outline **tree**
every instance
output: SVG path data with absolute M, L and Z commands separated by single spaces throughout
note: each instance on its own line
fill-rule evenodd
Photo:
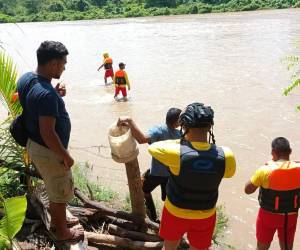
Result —
M 91 3 L 96 6 L 101 6 L 105 5 L 107 1 L 105 0 L 91 0 Z
M 59 0 L 53 0 L 55 1 L 51 1 L 48 6 L 47 9 L 52 12 L 63 12 L 65 7 L 63 2 Z
M 23 0 L 22 3 L 23 1 L 23 6 L 27 9 L 27 13 L 29 14 L 33 14 L 38 12 L 40 8 L 41 2 L 40 0 Z
M 89 9 L 89 4 L 87 0 L 70 0 L 72 1 L 67 1 L 67 4 L 68 8 L 73 9 L 71 10 L 81 11 L 81 12 L 85 11 Z
M 146 7 L 176 7 L 176 0 L 146 0 Z

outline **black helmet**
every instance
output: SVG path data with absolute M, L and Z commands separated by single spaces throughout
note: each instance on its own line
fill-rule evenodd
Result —
M 180 115 L 180 122 L 181 126 L 184 126 L 190 128 L 196 128 L 207 127 L 208 125 L 212 125 L 214 124 L 213 120 L 214 116 L 214 112 L 212 108 L 209 106 L 204 106 L 204 104 L 200 103 L 193 103 L 188 105 L 184 112 Z

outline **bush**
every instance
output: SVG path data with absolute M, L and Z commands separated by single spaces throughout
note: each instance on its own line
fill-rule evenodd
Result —
M 67 7 L 72 10 L 83 12 L 88 10 L 90 6 L 89 7 L 89 2 L 86 0 L 72 0 L 67 2 Z
M 198 7 L 195 5 L 190 8 L 190 13 L 193 14 L 197 14 L 198 12 Z
M 64 3 L 58 0 L 57 1 L 53 1 L 48 5 L 47 9 L 52 12 L 63 12 L 65 8 Z
M 251 11 L 256 10 L 260 8 L 257 4 L 253 3 L 248 5 L 247 5 L 241 8 L 242 11 Z
M 5 14 L 0 13 L 0 23 L 7 23 L 14 22 L 14 18 Z
M 152 9 L 151 14 L 154 16 L 166 15 L 170 15 L 171 13 L 169 8 L 154 8 L 156 9 Z
M 176 7 L 176 0 L 147 0 L 145 1 L 146 5 L 145 6 L 146 8 L 151 7 Z

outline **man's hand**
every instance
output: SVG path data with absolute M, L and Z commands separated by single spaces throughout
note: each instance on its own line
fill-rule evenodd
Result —
M 122 116 L 124 117 L 121 117 L 118 119 L 117 126 L 129 126 L 130 128 L 130 124 L 132 123 L 132 121 L 131 117 L 127 116 Z
M 128 86 L 128 90 L 130 90 L 130 86 Z
M 67 170 L 69 170 L 74 164 L 74 159 L 68 154 L 67 153 L 63 160 L 64 161 L 64 165 Z
M 66 94 L 66 89 L 64 84 L 60 83 L 58 83 L 55 87 L 56 90 L 61 97 L 64 97 Z

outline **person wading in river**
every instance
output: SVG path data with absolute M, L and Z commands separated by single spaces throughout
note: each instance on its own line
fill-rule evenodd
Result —
M 113 63 L 113 62 L 112 58 L 110 58 L 108 53 L 104 53 L 103 56 L 104 60 L 103 58 L 103 64 L 101 65 L 100 66 L 97 70 L 99 71 L 103 66 L 105 70 L 104 81 L 106 86 L 107 83 L 107 78 L 110 77 L 111 77 L 112 80 L 114 76 L 113 65 L 112 67 Z
M 148 150 L 151 155 L 163 164 L 168 167 L 170 174 L 167 186 L 167 197 L 164 204 L 160 227 L 160 235 L 164 240 L 164 250 L 175 250 L 179 244 L 182 237 L 186 232 L 189 241 L 191 250 L 205 250 L 210 247 L 216 220 L 216 203 L 218 199 L 218 189 L 222 178 L 229 178 L 234 175 L 236 166 L 234 157 L 232 152 L 228 147 L 216 147 L 212 128 L 214 123 L 214 113 L 211 107 L 198 103 L 192 103 L 186 107 L 185 111 L 180 115 L 180 122 L 183 132 L 182 138 L 177 140 L 168 140 L 154 143 L 149 146 Z
M 121 91 L 122 95 L 124 100 L 127 100 L 127 92 L 126 88 L 127 86 L 129 91 L 130 89 L 130 84 L 127 73 L 126 74 L 125 67 L 126 65 L 122 62 L 120 63 L 119 64 L 119 69 L 116 73 L 113 79 L 113 83 L 115 87 L 115 93 L 114 97 L 116 101 L 117 99 L 117 97 L 120 91 Z
M 272 160 L 268 162 L 263 166 L 258 169 L 245 186 L 245 194 L 253 194 L 259 187 L 259 196 L 258 198 L 260 206 L 257 218 L 256 225 L 257 250 L 267 250 L 269 249 L 275 233 L 277 230 L 281 250 L 292 250 L 297 223 L 298 213 L 300 205 L 300 164 L 290 160 L 290 155 L 292 151 L 288 140 L 283 137 L 277 137 L 272 141 L 271 148 Z

